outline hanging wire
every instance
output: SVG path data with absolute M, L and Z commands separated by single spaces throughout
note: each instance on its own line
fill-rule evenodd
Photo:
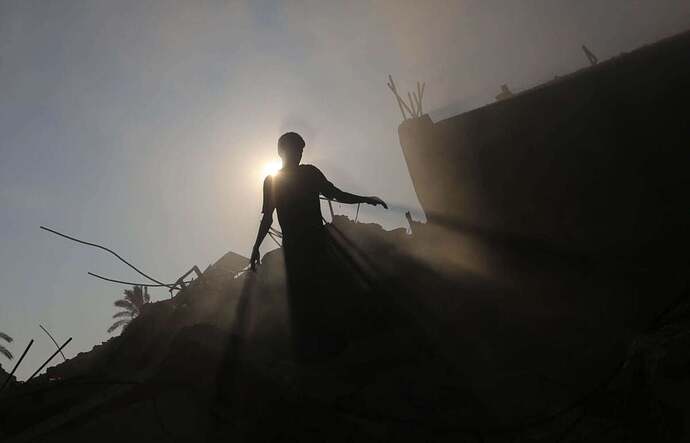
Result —
M 78 243 L 97 248 L 104 250 L 110 253 L 131 268 L 144 277 L 162 286 L 172 289 L 176 287 L 173 285 L 166 284 L 148 275 L 126 260 L 118 254 L 112 250 L 103 246 L 97 244 L 84 241 L 67 235 L 46 227 L 40 225 L 40 228 L 44 230 L 52 233 L 67 239 L 74 241 Z
M 282 247 L 282 244 L 277 240 L 277 236 L 273 233 L 269 231 L 269 233 L 268 233 L 271 239 L 275 242 L 278 247 Z
M 129 285 L 133 286 L 150 287 L 164 287 L 172 289 L 179 289 L 176 284 L 149 284 L 134 282 L 124 281 L 110 278 L 102 276 L 92 272 L 88 272 L 88 275 L 107 281 L 115 283 Z M 191 279 L 183 282 L 183 283 L 188 284 L 195 280 Z

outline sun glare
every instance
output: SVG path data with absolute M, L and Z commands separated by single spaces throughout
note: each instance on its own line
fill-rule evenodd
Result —
M 261 175 L 262 179 L 269 175 L 273 176 L 274 175 L 282 168 L 282 162 L 278 161 L 276 161 L 265 164 L 262 170 L 262 174 Z

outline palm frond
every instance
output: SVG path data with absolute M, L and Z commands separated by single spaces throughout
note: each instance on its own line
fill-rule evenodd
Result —
M 7 359 L 13 359 L 13 357 L 12 353 L 3 346 L 0 345 L 0 354 L 4 355 Z
M 114 306 L 125 309 L 113 315 L 113 319 L 121 319 L 114 323 L 108 328 L 108 332 L 111 333 L 120 327 L 124 328 L 130 323 L 132 319 L 138 316 L 144 304 L 148 303 L 150 299 L 148 292 L 143 286 L 134 286 L 130 289 L 124 289 L 123 292 L 124 298 L 114 301 Z
M 10 343 L 14 340 L 10 336 L 2 332 L 0 332 L 0 339 L 2 339 L 9 343 Z
M 130 319 L 134 317 L 134 313 L 130 311 L 122 311 L 115 314 L 114 314 L 112 318 L 116 319 L 117 318 L 121 318 L 125 317 Z
M 121 299 L 114 302 L 114 306 L 125 309 L 130 311 L 134 311 L 137 310 L 136 306 L 130 301 L 125 299 Z
M 139 309 L 145 303 L 143 290 L 141 286 L 133 286 L 133 288 L 124 290 L 124 299 L 128 300 L 135 306 Z
M 127 319 L 123 319 L 116 322 L 108 328 L 107 333 L 111 333 L 117 329 L 122 326 L 123 328 L 127 326 L 131 320 Z

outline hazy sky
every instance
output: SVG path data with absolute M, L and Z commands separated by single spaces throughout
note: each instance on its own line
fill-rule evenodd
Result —
M 305 161 L 318 165 L 335 184 L 355 193 L 375 194 L 402 207 L 418 207 L 396 135 L 401 116 L 385 81 L 390 72 L 402 90 L 412 89 L 416 80 L 426 81 L 425 106 L 435 120 L 491 102 L 503 82 L 516 92 L 588 65 L 580 47 L 584 43 L 602 60 L 690 28 L 690 3 L 686 0 L 615 0 L 301 1 L 58 1 L 0 0 L 0 330 L 16 338 L 10 348 L 17 356 L 32 337 L 38 340 L 19 374 L 26 378 L 55 348 L 39 329 L 40 322 L 53 331 L 59 341 L 75 337 L 65 353 L 70 357 L 103 341 L 122 288 L 86 276 L 87 270 L 136 282 L 142 279 L 104 252 L 73 244 L 39 230 L 41 224 L 114 248 L 159 279 L 172 281 L 196 263 L 203 269 L 229 250 L 248 255 L 259 218 L 263 164 L 277 159 L 275 141 L 284 130 L 298 130 L 306 139 Z M 402 225 L 402 213 L 363 208 L 359 218 L 392 226 Z M 162 291 L 153 293 L 155 300 L 168 295 Z M 13 365 L 0 357 L 5 369 Z

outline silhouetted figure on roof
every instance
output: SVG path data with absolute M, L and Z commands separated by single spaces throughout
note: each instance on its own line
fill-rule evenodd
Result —
M 278 151 L 284 166 L 275 175 L 266 177 L 263 188 L 263 216 L 251 257 L 252 270 L 260 262 L 259 247 L 272 226 L 274 209 L 277 214 L 283 237 L 283 251 L 285 259 L 293 335 L 298 359 L 309 360 L 317 354 L 328 354 L 329 350 L 335 352 L 337 347 L 334 315 L 344 315 L 342 308 L 340 313 L 334 312 L 339 302 L 347 303 L 347 288 L 352 279 L 347 272 L 323 223 L 320 205 L 320 195 L 344 203 L 364 203 L 386 207 L 386 203 L 378 197 L 360 196 L 342 191 L 328 181 L 316 166 L 300 164 L 305 143 L 299 134 L 290 132 L 281 136 L 278 142 Z

